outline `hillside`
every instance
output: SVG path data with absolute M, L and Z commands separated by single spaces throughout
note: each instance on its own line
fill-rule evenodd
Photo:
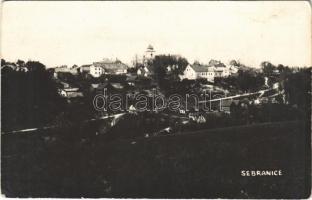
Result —
M 56 132 L 47 132 L 19 135 L 2 135 L 2 192 L 9 197 L 104 197 L 159 198 L 282 198 L 300 198 L 307 197 L 309 189 L 307 174 L 310 169 L 305 159 L 308 153 L 308 138 L 305 125 L 300 122 L 279 122 L 237 127 L 224 128 L 181 134 L 181 135 L 106 141 L 100 137 L 87 138 L 67 136 L 66 131 L 80 131 L 79 127 L 74 130 L 64 130 Z M 263 170 L 279 169 L 283 171 L 283 176 L 277 177 L 241 177 L 241 170 L 255 170 Z

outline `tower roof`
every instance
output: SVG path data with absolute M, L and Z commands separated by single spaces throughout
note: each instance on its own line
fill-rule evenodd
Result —
M 153 51 L 154 50 L 153 46 L 149 44 L 147 48 L 147 50 Z

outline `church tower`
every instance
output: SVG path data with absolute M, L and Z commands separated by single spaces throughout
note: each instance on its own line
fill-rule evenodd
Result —
M 144 58 L 149 60 L 154 58 L 155 51 L 152 45 L 148 45 L 147 50 L 145 51 L 145 55 Z
M 147 49 L 144 54 L 143 57 L 143 65 L 146 66 L 150 64 L 151 64 L 151 63 L 154 58 L 155 51 L 152 45 L 148 45 Z

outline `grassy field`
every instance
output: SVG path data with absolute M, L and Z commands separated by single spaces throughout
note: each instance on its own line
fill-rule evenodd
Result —
M 101 197 L 158 198 L 306 198 L 310 191 L 308 175 L 310 171 L 309 165 L 310 161 L 306 159 L 309 152 L 307 127 L 302 122 L 281 122 L 199 131 L 177 135 L 107 141 L 105 137 L 88 133 L 84 130 L 91 130 L 77 126 L 71 129 L 21 134 L 2 135 L 2 152 L 1 175 L 2 192 L 8 197 Z M 241 170 L 255 170 L 280 169 L 284 172 L 282 177 L 244 177 L 240 175 Z

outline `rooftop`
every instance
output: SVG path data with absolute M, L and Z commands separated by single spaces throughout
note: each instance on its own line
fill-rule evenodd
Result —
M 118 60 L 114 61 L 103 60 L 103 61 L 98 62 L 94 62 L 93 65 L 97 67 L 101 67 L 104 68 L 109 71 L 110 70 L 122 69 L 125 70 L 128 68 L 127 65 Z
M 212 68 L 207 65 L 203 65 L 195 64 L 194 65 L 190 65 L 194 70 L 196 72 L 204 72 L 213 71 Z
M 147 50 L 147 52 L 154 52 L 154 49 L 152 45 L 148 45 Z

